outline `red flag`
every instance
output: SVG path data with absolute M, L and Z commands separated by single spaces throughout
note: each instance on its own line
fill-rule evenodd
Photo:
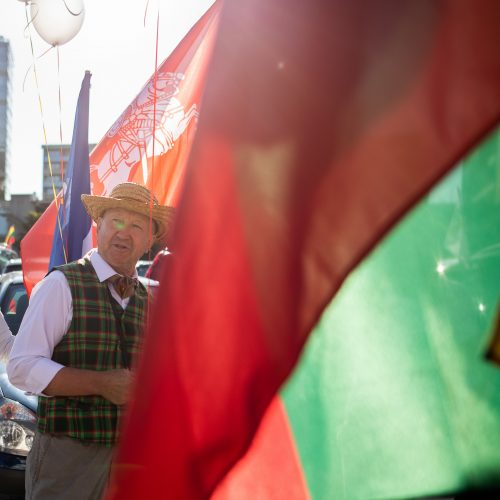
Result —
M 500 29 L 500 5 L 495 0 L 470 3 L 466 0 L 365 2 L 276 0 L 238 1 L 225 3 L 196 144 L 190 162 L 174 235 L 176 261 L 162 282 L 152 326 L 148 333 L 136 391 L 120 449 L 110 498 L 207 498 L 225 474 L 246 451 L 267 406 L 292 369 L 312 327 L 346 276 L 405 212 L 487 131 L 498 122 L 500 115 Z
M 20 243 L 24 282 L 29 296 L 33 287 L 39 281 L 47 274 L 52 246 L 53 237 L 57 214 L 56 202 L 52 202 L 37 221 L 22 239 Z M 58 196 L 58 205 L 62 202 L 61 193 Z
M 284 406 L 280 398 L 275 398 L 265 414 L 262 420 L 251 447 L 242 459 L 232 468 L 213 494 L 214 500 L 251 500 L 255 499 L 276 500 L 307 500 L 311 497 L 306 483 L 306 479 L 292 432 Z
M 176 205 L 199 113 L 199 107 L 208 65 L 215 37 L 220 3 L 216 2 L 193 27 L 167 59 L 163 63 L 90 154 L 90 170 L 91 194 L 104 195 L 110 192 L 115 185 L 121 182 L 131 181 L 148 186 L 156 195 L 161 204 Z M 25 285 L 29 291 L 47 273 L 52 239 L 56 222 L 55 202 L 52 202 L 45 213 L 21 241 Z

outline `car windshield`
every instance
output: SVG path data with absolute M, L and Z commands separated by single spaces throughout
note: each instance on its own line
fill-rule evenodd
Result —
M 14 259 L 9 261 L 8 261 L 5 265 L 3 269 L 3 273 L 11 272 L 13 271 L 22 270 L 22 266 L 21 261 L 20 259 Z
M 9 249 L 1 248 L 0 249 L 0 269 L 3 269 L 6 264 L 13 259 L 17 259 L 18 255 L 13 251 Z
M 28 304 L 28 299 L 24 285 L 21 281 L 20 283 L 10 283 L 0 303 L 0 308 L 9 327 L 12 333 L 16 335 Z
M 150 266 L 152 262 L 153 261 L 138 261 L 136 265 L 136 270 L 139 276 L 145 276 L 146 273 Z

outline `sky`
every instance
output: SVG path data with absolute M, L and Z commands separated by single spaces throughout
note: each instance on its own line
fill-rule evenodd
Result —
M 12 102 L 12 121 L 10 127 L 10 176 L 8 194 L 36 194 L 40 199 L 42 188 L 42 146 L 45 142 L 43 128 L 44 123 L 48 144 L 60 144 L 62 131 L 62 143 L 71 143 L 76 102 L 85 70 L 92 72 L 90 96 L 89 142 L 97 144 L 155 71 L 156 21 L 159 12 L 158 65 L 168 56 L 192 26 L 215 0 L 84 0 L 85 15 L 82 27 L 73 39 L 59 46 L 59 73 L 56 48 L 39 57 L 50 47 L 31 26 L 27 29 L 25 1 L 21 0 L 0 0 L 0 35 L 9 40 L 13 57 Z M 32 70 L 33 58 L 30 46 L 29 31 L 33 40 L 38 87 Z M 59 106 L 59 88 L 61 97 L 61 106 Z M 40 111 L 39 96 L 42 102 Z

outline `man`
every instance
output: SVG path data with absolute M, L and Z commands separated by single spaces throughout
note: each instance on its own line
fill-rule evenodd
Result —
M 114 447 L 118 438 L 118 425 L 133 382 L 133 363 L 138 350 L 148 297 L 146 289 L 136 281 L 135 263 L 150 247 L 153 242 L 167 235 L 173 216 L 173 208 L 160 206 L 147 188 L 133 183 L 124 183 L 116 186 L 108 197 L 81 195 L 84 206 L 97 225 L 97 248 L 80 260 L 58 267 L 50 273 L 34 288 L 26 314 L 12 349 L 8 365 L 8 374 L 12 383 L 23 390 L 39 394 L 38 427 L 32 448 L 27 460 L 26 481 L 26 499 L 99 499 L 106 485 Z

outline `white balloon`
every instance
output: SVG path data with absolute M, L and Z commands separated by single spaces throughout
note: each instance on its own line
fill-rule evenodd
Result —
M 78 33 L 82 26 L 85 14 L 83 0 L 32 0 L 30 9 L 32 22 L 37 32 L 45 41 L 51 45 L 61 45 L 68 42 Z

